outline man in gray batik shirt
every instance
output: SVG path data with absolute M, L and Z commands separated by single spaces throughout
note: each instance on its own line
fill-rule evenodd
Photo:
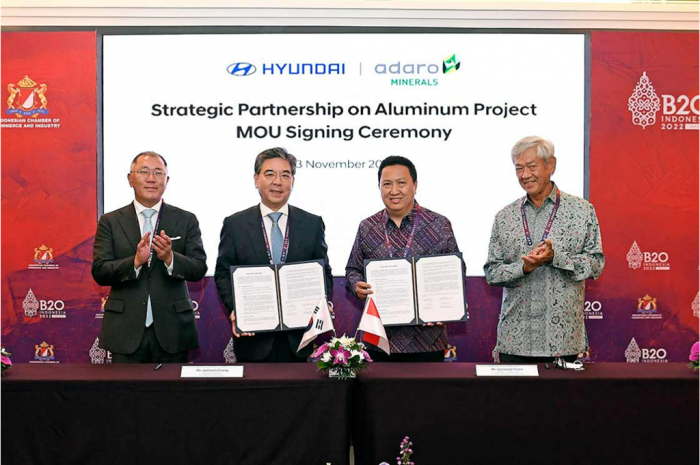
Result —
M 550 179 L 556 168 L 553 143 L 536 136 L 530 136 L 516 143 L 511 153 L 519 183 L 527 194 L 504 208 L 496 215 L 489 244 L 488 260 L 484 267 L 486 279 L 490 285 L 504 286 L 502 306 L 498 326 L 497 349 L 501 363 L 534 363 L 550 361 L 556 357 L 562 357 L 569 362 L 588 349 L 588 340 L 584 324 L 584 281 L 588 278 L 598 279 L 605 264 L 599 225 L 594 208 L 588 201 L 562 192 Z

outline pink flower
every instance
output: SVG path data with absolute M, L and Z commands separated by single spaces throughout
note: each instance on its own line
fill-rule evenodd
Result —
M 331 355 L 335 358 L 334 359 L 333 363 L 337 365 L 343 365 L 347 364 L 348 357 L 350 356 L 350 352 L 347 351 L 341 347 L 339 349 L 331 351 Z
M 697 342 L 692 346 L 691 351 L 689 358 L 690 361 L 698 361 L 700 358 L 700 342 Z
M 371 362 L 373 361 L 370 356 L 368 352 L 364 350 L 361 350 L 361 352 L 364 358 L 367 362 Z
M 312 358 L 317 358 L 321 356 L 328 348 L 328 344 L 326 343 L 325 343 L 321 345 L 312 356 Z
M 9 357 L 2 355 L 1 358 L 1 362 L 7 366 L 12 366 L 12 363 Z

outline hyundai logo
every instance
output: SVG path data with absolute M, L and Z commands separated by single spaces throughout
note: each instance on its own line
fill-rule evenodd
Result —
M 254 74 L 257 70 L 255 66 L 249 63 L 240 62 L 238 63 L 234 63 L 228 66 L 227 70 L 231 75 L 238 76 L 246 76 Z

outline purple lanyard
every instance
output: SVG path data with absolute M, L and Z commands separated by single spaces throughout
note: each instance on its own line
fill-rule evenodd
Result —
M 286 226 L 282 252 L 280 260 L 281 265 L 286 262 L 289 245 L 289 219 L 288 217 Z M 261 222 L 262 230 L 266 246 L 267 255 L 271 265 L 274 265 L 273 257 L 272 256 L 270 243 L 267 235 L 263 217 L 261 215 Z
M 413 226 L 408 240 L 404 249 L 403 258 L 407 258 L 410 252 L 411 247 L 417 230 L 417 227 L 420 221 L 420 213 L 421 207 L 417 205 L 417 210 L 413 222 Z M 383 218 L 383 223 L 385 238 L 385 244 L 390 258 L 394 258 L 393 251 L 394 247 L 391 245 L 387 229 L 388 215 L 387 211 L 384 209 Z
M 541 242 L 544 242 L 547 238 L 551 230 L 552 225 L 557 213 L 561 201 L 561 197 L 559 189 L 557 187 L 556 194 L 556 199 L 555 204 L 551 213 L 545 229 L 543 234 Z M 521 206 L 521 212 L 524 230 L 526 239 L 528 246 L 532 246 L 533 244 L 527 219 L 526 214 L 525 207 L 527 199 L 527 195 L 523 199 Z
M 150 251 L 148 261 L 147 263 L 149 268 L 151 265 L 154 250 L 152 245 L 153 241 L 153 236 L 157 233 L 160 221 L 160 210 L 158 211 L 157 212 L 157 220 L 150 239 Z M 151 221 L 151 218 L 144 218 L 145 221 Z M 161 205 L 161 209 L 164 203 L 164 201 Z

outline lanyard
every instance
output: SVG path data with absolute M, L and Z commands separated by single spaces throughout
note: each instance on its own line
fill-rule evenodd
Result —
M 413 226 L 408 240 L 404 249 L 403 258 L 407 258 L 410 252 L 411 247 L 417 230 L 418 225 L 420 222 L 420 215 L 421 207 L 417 204 L 417 209 L 415 217 L 413 221 Z M 394 258 L 393 250 L 394 248 L 390 242 L 388 232 L 387 230 L 388 214 L 386 210 L 384 210 L 383 217 L 383 223 L 385 238 L 385 245 L 389 254 L 390 258 Z
M 289 218 L 287 218 L 287 222 L 286 226 L 282 252 L 280 260 L 281 265 L 286 262 L 289 245 Z M 266 246 L 266 249 L 269 261 L 271 265 L 275 265 L 272 256 L 270 243 L 268 238 L 263 218 L 261 214 L 261 222 L 262 230 Z
M 157 211 L 157 220 L 150 239 L 150 251 L 148 261 L 148 267 L 152 266 L 151 265 L 154 250 L 152 245 L 153 241 L 153 236 L 157 233 L 161 217 L 160 215 L 161 211 Z M 144 218 L 145 221 L 151 221 L 151 218 Z M 162 205 L 161 203 L 161 209 L 162 211 L 162 206 L 164 203 L 164 201 Z
M 556 194 L 556 199 L 555 204 L 551 213 L 545 229 L 543 234 L 541 242 L 544 242 L 547 238 L 551 230 L 551 228 L 561 202 L 561 197 L 559 189 L 557 187 Z M 524 230 L 526 239 L 528 246 L 532 246 L 533 244 L 527 219 L 526 214 L 525 207 L 527 199 L 527 195 L 523 199 L 521 206 L 521 212 Z

